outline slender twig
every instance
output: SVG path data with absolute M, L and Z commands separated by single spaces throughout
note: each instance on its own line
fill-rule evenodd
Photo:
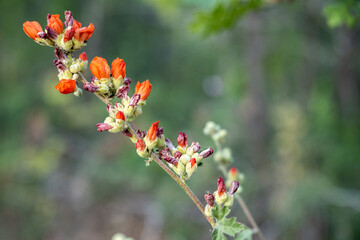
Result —
M 165 164 L 159 158 L 154 152 L 151 152 L 151 157 L 166 173 L 170 175 L 185 192 L 190 198 L 198 208 L 205 217 L 212 227 L 214 229 L 215 225 L 213 218 L 206 216 L 205 212 L 204 207 L 197 197 L 196 196 L 182 179 L 181 179 Z M 133 126 L 131 124 L 127 123 L 128 128 L 132 135 L 134 135 L 137 139 L 141 139 L 141 138 L 137 133 Z M 106 104 L 110 103 L 109 102 L 108 100 L 100 95 L 95 93 L 95 94 L 100 100 Z M 80 72 L 80 77 L 81 77 L 80 81 L 84 83 L 88 82 L 82 74 Z

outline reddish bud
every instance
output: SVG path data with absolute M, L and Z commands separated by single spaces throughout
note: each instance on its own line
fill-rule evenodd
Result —
M 178 159 L 182 156 L 182 153 L 178 151 L 177 150 L 174 154 L 174 156 L 177 160 Z
M 138 139 L 136 143 L 135 144 L 136 149 L 140 151 L 143 151 L 144 150 L 146 146 L 143 140 L 142 139 Z
M 73 93 L 76 89 L 76 81 L 72 79 L 62 79 L 55 87 L 60 93 L 65 94 Z
M 159 121 L 158 121 L 154 123 L 153 123 L 149 129 L 146 137 L 152 142 L 153 141 L 156 139 L 157 130 L 158 130 Z
M 214 198 L 213 194 L 209 193 L 204 195 L 205 200 L 209 206 L 213 207 L 214 206 L 214 202 L 215 198 Z
M 147 80 L 143 82 L 142 83 L 138 82 L 135 88 L 135 94 L 140 94 L 141 96 L 141 100 L 146 100 L 150 93 L 152 88 L 152 86 L 149 81 L 150 80 Z
M 218 185 L 217 191 L 219 196 L 221 196 L 225 193 L 226 189 L 224 180 L 222 180 L 224 179 L 220 177 L 218 180 L 217 187 Z
M 211 148 L 209 148 L 205 150 L 200 153 L 200 157 L 201 156 L 204 158 L 206 158 L 213 154 L 214 150 Z
M 86 52 L 84 52 L 79 55 L 79 59 L 83 61 L 87 61 L 87 57 Z
M 67 42 L 73 38 L 75 33 L 75 29 L 73 28 L 68 29 L 66 32 L 65 32 L 63 40 L 65 41 L 63 42 Z
M 177 137 L 177 142 L 180 147 L 185 148 L 187 147 L 187 135 L 185 133 L 181 132 L 180 131 L 178 138 Z
M 116 115 L 116 119 L 120 119 L 124 121 L 125 121 L 125 116 L 123 112 L 122 111 L 118 111 Z
M 191 168 L 196 164 L 196 160 L 197 159 L 193 158 L 190 160 L 191 166 Z
M 123 59 L 116 58 L 112 63 L 111 68 L 111 72 L 112 76 L 116 79 L 120 76 L 122 76 L 122 78 L 125 78 L 126 72 L 126 65 Z

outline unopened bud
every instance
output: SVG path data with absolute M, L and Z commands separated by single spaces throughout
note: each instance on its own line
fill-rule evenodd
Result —
M 87 91 L 92 92 L 92 93 L 97 91 L 98 89 L 98 87 L 93 84 L 89 82 L 86 82 L 83 87 L 84 90 Z
M 180 147 L 185 150 L 185 149 L 187 146 L 187 135 L 185 133 L 181 132 L 180 131 L 178 138 L 177 137 L 177 142 Z
M 140 99 L 141 95 L 140 97 L 140 94 L 134 94 L 130 100 L 129 106 L 135 107 L 138 103 Z
M 217 184 L 217 191 L 219 195 L 220 196 L 221 196 L 225 193 L 226 189 L 224 180 L 222 179 L 224 178 L 219 177 Z
M 185 154 L 184 154 L 180 157 L 179 161 L 183 163 L 185 165 L 190 161 L 191 157 L 189 155 Z
M 96 130 L 100 132 L 107 131 L 113 128 L 114 127 L 109 124 L 105 123 L 99 123 L 96 125 L 98 129 Z
M 209 148 L 205 150 L 200 153 L 200 156 L 204 158 L 206 158 L 213 154 L 214 150 L 211 148 Z
M 205 215 L 208 217 L 213 217 L 213 215 L 211 209 L 214 207 L 211 207 L 211 206 L 207 204 L 205 207 Z
M 79 63 L 75 63 L 70 66 L 70 70 L 72 73 L 76 73 L 81 71 L 81 67 Z
M 233 181 L 230 186 L 229 190 L 229 194 L 232 195 L 238 190 L 240 184 L 238 183 L 240 182 L 234 181 Z
M 54 59 L 53 61 L 53 65 L 59 70 L 59 72 L 65 71 L 66 69 L 66 67 L 63 63 L 63 62 L 58 59 Z
M 213 194 L 209 193 L 204 195 L 205 200 L 209 206 L 210 205 L 212 208 L 214 205 L 214 199 L 215 199 Z
M 73 25 L 73 19 L 72 12 L 70 11 L 65 11 L 65 21 L 64 23 L 66 27 L 72 27 Z
M 64 54 L 60 48 L 55 48 L 54 53 L 55 57 L 59 59 L 61 61 L 66 59 L 64 58 L 66 58 Z
M 198 142 L 192 142 L 192 143 L 188 149 L 187 150 L 186 154 L 190 155 L 194 155 L 193 154 L 198 152 L 200 150 L 200 146 Z
M 48 26 L 45 26 L 45 29 L 48 37 L 54 40 L 57 38 L 58 34 L 52 29 Z
M 186 164 L 186 173 L 188 174 L 188 178 L 192 176 L 197 169 L 197 165 L 196 160 L 197 159 L 193 158 Z
M 77 87 L 73 94 L 77 97 L 81 97 L 83 94 L 83 93 L 82 89 L 81 89 Z
M 183 154 L 178 151 L 177 150 L 174 154 L 174 157 L 177 159 L 179 159 L 182 155 Z

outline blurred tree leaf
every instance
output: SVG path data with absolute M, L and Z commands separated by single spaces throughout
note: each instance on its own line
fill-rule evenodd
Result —
M 193 31 L 198 32 L 204 36 L 207 36 L 218 32 L 225 29 L 231 28 L 239 18 L 243 16 L 247 13 L 251 11 L 255 10 L 259 8 L 263 5 L 263 1 L 259 0 L 250 0 L 246 1 L 230 0 L 231 1 L 217 3 L 212 9 L 207 12 L 199 12 L 196 17 L 194 21 L 190 26 Z
M 324 15 L 327 21 L 327 24 L 332 28 L 338 27 L 344 25 L 348 27 L 353 27 L 356 21 L 356 13 L 352 11 L 352 10 L 356 9 L 356 5 L 355 2 L 349 1 L 351 2 L 338 2 L 329 4 L 324 7 L 323 12 Z

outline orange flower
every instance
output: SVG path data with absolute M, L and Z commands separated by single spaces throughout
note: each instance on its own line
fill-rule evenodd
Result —
M 149 129 L 147 134 L 146 138 L 152 142 L 153 141 L 156 139 L 157 133 L 159 122 L 158 120 L 157 122 L 153 123 Z
M 120 119 L 124 121 L 125 121 L 125 116 L 123 112 L 122 111 L 118 111 L 116 115 L 116 119 Z
M 61 20 L 60 19 L 60 15 L 58 14 L 52 15 L 48 14 L 47 19 L 47 26 L 49 27 L 57 33 L 58 35 L 62 33 L 63 31 L 63 24 Z
M 83 61 L 87 61 L 87 57 L 86 52 L 84 52 L 79 55 L 79 59 L 81 59 Z
M 76 81 L 72 79 L 62 79 L 55 87 L 60 93 L 65 94 L 73 93 L 76 89 Z
M 27 22 L 23 23 L 23 29 L 26 34 L 31 38 L 34 40 L 36 39 L 34 38 L 38 38 L 37 34 L 40 32 L 43 32 L 41 25 L 37 22 L 35 21 L 29 22 L 31 21 L 25 21 Z
M 110 77 L 110 68 L 107 62 L 104 58 L 99 57 L 95 57 L 91 62 L 90 65 L 90 69 L 92 73 L 97 79 L 108 78 Z
M 140 151 L 143 151 L 146 145 L 145 144 L 143 140 L 142 139 L 138 139 L 136 143 L 135 144 L 136 149 Z
M 135 94 L 140 94 L 141 96 L 141 100 L 146 100 L 150 93 L 152 88 L 152 84 L 150 84 L 149 80 L 147 80 L 143 82 L 142 83 L 138 82 L 135 88 Z
M 122 78 L 125 78 L 126 72 L 126 67 L 125 63 L 123 59 L 116 58 L 112 63 L 111 68 L 111 72 L 112 76 L 116 79 L 120 76 L 122 76 Z
M 76 21 L 74 19 L 74 24 L 73 26 L 75 30 L 75 36 L 74 34 L 75 39 L 76 39 L 80 42 L 84 42 L 88 40 L 92 35 L 94 30 L 94 26 L 91 22 L 90 25 L 87 27 L 81 27 L 81 23 L 77 22 L 77 26 L 75 29 L 75 23 Z

